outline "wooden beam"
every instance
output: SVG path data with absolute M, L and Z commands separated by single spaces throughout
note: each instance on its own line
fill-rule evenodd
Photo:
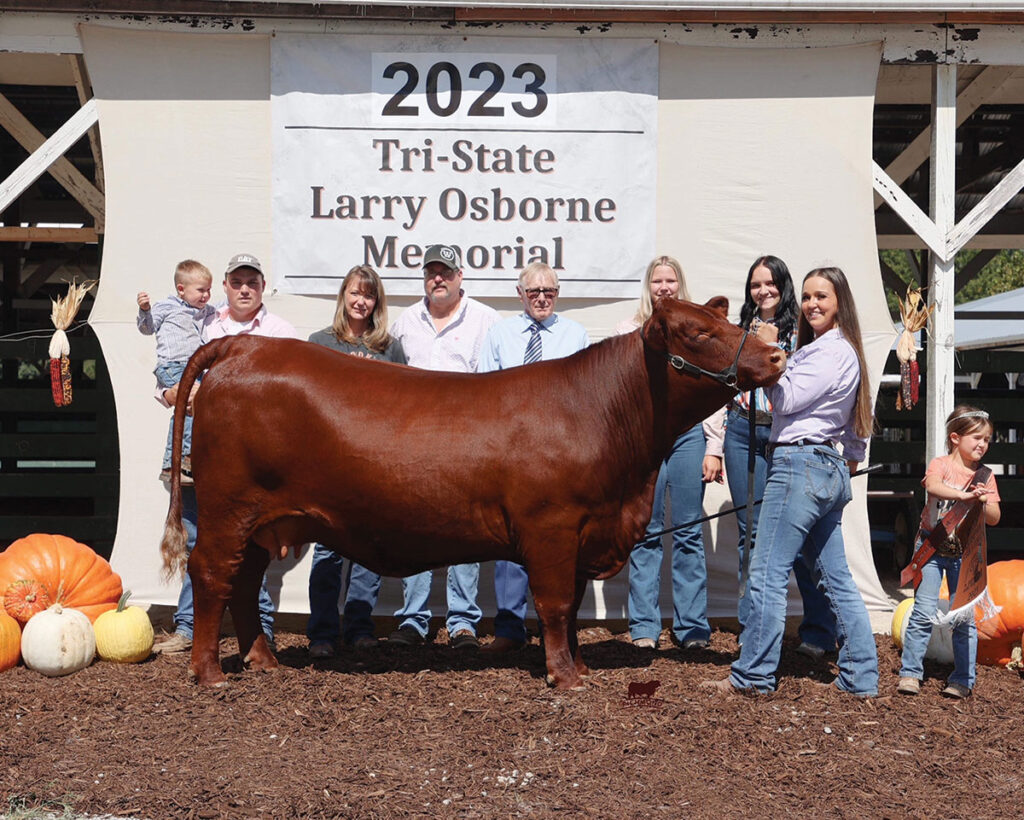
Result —
M 954 254 L 944 248 L 933 255 L 928 284 L 928 302 L 933 308 L 926 365 L 926 408 L 925 413 L 926 455 L 929 460 L 945 452 L 945 419 L 954 401 Z M 956 64 L 938 64 L 933 68 L 932 133 L 930 172 L 930 211 L 932 226 L 942 238 L 943 247 L 955 221 L 956 113 Z
M 934 223 L 909 197 L 896 182 L 892 180 L 876 162 L 872 161 L 874 188 L 897 214 L 926 245 L 940 257 L 945 258 L 946 250 L 946 242 L 944 232 L 940 232 Z
M 80 106 L 85 104 L 93 95 L 91 85 L 83 56 L 79 54 L 69 54 L 67 56 L 74 79 Z M 100 192 L 104 192 L 104 176 L 101 147 L 99 139 L 98 125 L 94 125 L 87 131 L 94 160 L 95 174 L 94 182 Z M 102 233 L 103 229 L 102 225 L 97 225 L 98 230 Z
M 907 285 L 890 266 L 881 259 L 879 259 L 881 273 L 884 285 L 888 287 L 891 291 L 902 298 L 906 291 Z
M 103 224 L 105 204 L 103 194 L 62 155 L 98 120 L 95 101 L 89 101 L 47 140 L 10 102 L 4 95 L 0 94 L 0 123 L 31 155 L 0 186 L 0 214 L 44 172 L 48 171 L 94 218 L 99 226 Z
M 94 243 L 98 241 L 98 233 L 96 229 L 91 227 L 75 228 L 49 228 L 13 226 L 9 227 L 0 227 L 0 242 L 23 242 L 76 243 Z
M 988 234 L 978 233 L 965 244 L 962 249 L 993 249 L 997 250 L 1012 249 L 1024 249 L 1024 235 L 1018 234 Z M 879 234 L 876 239 L 879 250 L 898 249 L 922 249 L 926 247 L 924 242 L 914 234 Z
M 971 280 L 994 258 L 998 255 L 999 251 L 994 249 L 985 249 L 980 251 L 956 273 L 954 281 L 954 293 L 958 292 Z
M 923 251 L 920 259 L 914 249 L 905 249 L 905 255 L 909 262 L 917 284 L 919 288 L 927 277 L 925 270 L 925 262 L 928 251 Z
M 19 291 L 20 298 L 31 298 L 49 279 L 55 272 L 61 268 L 70 256 L 66 251 L 59 255 L 49 257 L 38 265 L 32 273 L 22 281 Z
M 961 124 L 1000 88 L 1017 70 L 1012 66 L 988 66 L 961 93 L 957 98 L 957 126 Z M 884 170 L 895 183 L 901 184 L 912 175 L 929 156 L 931 140 L 931 125 L 925 127 L 911 143 Z M 879 208 L 884 200 L 876 193 L 875 208 Z
M 998 184 L 951 230 L 948 237 L 949 253 L 954 255 L 999 211 L 1024 187 L 1024 160 L 1020 161 L 1012 171 L 1002 178 Z
M 932 25 L 945 23 L 946 16 L 943 12 L 865 11 L 780 10 L 720 9 L 620 9 L 604 7 L 592 8 L 569 8 L 553 4 L 547 7 L 532 6 L 522 7 L 456 7 L 454 20 L 461 22 L 563 22 L 716 23 L 720 24 L 735 23 L 781 23 L 785 24 L 806 23 L 838 23 Z M 1019 22 L 1024 22 L 1024 14 L 1020 15 Z

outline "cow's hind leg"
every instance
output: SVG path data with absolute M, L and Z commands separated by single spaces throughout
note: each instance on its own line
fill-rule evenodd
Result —
M 219 658 L 219 642 L 220 628 L 225 608 L 231 594 L 233 567 L 226 552 L 214 553 L 207 546 L 216 542 L 212 533 L 204 537 L 201 531 L 188 562 L 188 571 L 192 583 L 194 600 L 193 639 L 190 670 L 199 684 L 205 686 L 222 685 L 225 681 Z
M 259 595 L 264 576 L 271 559 L 268 551 L 251 540 L 245 547 L 242 561 L 236 576 L 229 605 L 239 645 L 239 655 L 256 670 L 268 670 L 278 667 L 278 662 L 270 648 L 261 626 L 259 614 Z
M 582 688 L 582 682 L 570 641 L 570 627 L 574 628 L 571 639 L 574 643 L 576 639 L 574 630 L 576 597 L 574 581 L 575 566 L 562 565 L 539 567 L 528 566 L 529 577 L 538 616 L 543 626 L 548 683 L 560 689 Z

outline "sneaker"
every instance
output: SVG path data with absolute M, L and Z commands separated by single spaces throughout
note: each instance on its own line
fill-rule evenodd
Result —
M 634 639 L 632 642 L 635 647 L 646 650 L 655 650 L 657 647 L 657 641 L 648 637 Z
M 328 641 L 315 641 L 310 643 L 308 650 L 310 657 L 314 659 L 323 659 L 335 657 L 335 651 L 333 643 Z
M 943 696 L 956 699 L 963 699 L 968 697 L 972 694 L 972 690 L 958 683 L 947 683 L 946 687 L 942 689 L 940 694 Z
M 456 632 L 450 639 L 449 644 L 453 649 L 462 650 L 468 650 L 479 649 L 480 644 L 476 635 L 468 629 L 463 629 Z
M 174 633 L 162 639 L 154 644 L 152 652 L 160 654 L 172 654 L 185 652 L 191 650 L 192 644 L 192 638 L 180 632 L 174 632 Z
M 682 642 L 681 647 L 684 650 L 700 650 L 707 649 L 710 645 L 708 640 L 704 639 L 689 639 Z
M 814 645 L 804 641 L 799 644 L 795 651 L 799 654 L 803 655 L 814 660 L 819 660 L 823 658 L 826 652 L 824 648 Z
M 387 641 L 389 645 L 405 647 L 411 647 L 421 645 L 425 642 L 425 638 L 416 629 L 410 625 L 404 625 L 392 632 Z
M 193 486 L 194 482 L 191 471 L 183 464 L 180 474 L 180 486 Z M 159 480 L 167 484 L 171 483 L 171 469 L 168 467 L 162 469 L 159 475 Z
M 913 677 L 901 677 L 897 689 L 898 693 L 906 695 L 918 695 L 920 692 L 920 681 Z
M 732 684 L 730 678 L 716 680 L 704 680 L 699 683 L 699 688 L 703 689 L 712 694 L 729 694 L 740 691 Z

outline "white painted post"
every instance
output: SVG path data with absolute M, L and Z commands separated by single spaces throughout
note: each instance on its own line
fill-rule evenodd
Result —
M 947 250 L 942 253 L 933 253 L 929 281 L 929 303 L 935 305 L 927 357 L 926 412 L 926 460 L 945 453 L 945 418 L 954 405 L 954 255 Z M 939 235 L 948 248 L 949 235 L 955 224 L 956 70 L 956 64 L 935 65 L 933 89 L 930 197 L 930 214 Z

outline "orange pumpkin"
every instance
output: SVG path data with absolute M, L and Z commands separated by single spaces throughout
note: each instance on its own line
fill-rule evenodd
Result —
M 988 581 L 991 596 L 995 604 L 1001 607 L 1000 612 L 992 618 L 978 622 L 978 663 L 1005 666 L 1010 660 L 1013 647 L 1020 644 L 1024 628 L 1024 560 L 998 561 L 988 566 Z
M 1010 661 L 1013 648 L 1020 645 L 1024 631 L 1024 560 L 1008 560 L 990 564 L 987 568 L 988 589 L 993 603 L 1002 609 L 994 617 L 983 620 L 981 607 L 975 607 L 975 616 L 978 632 L 977 662 L 986 665 L 1006 666 Z M 940 590 L 940 598 L 948 599 L 948 588 L 944 577 Z
M 33 615 L 55 603 L 80 610 L 92 621 L 104 612 L 115 608 L 122 593 L 121 579 L 111 568 L 108 562 L 87 546 L 62 535 L 33 534 L 12 543 L 0 556 L 0 591 L 4 609 L 23 626 Z
M 21 628 L 16 620 L 4 612 L 0 610 L 0 673 L 17 665 L 20 659 Z

